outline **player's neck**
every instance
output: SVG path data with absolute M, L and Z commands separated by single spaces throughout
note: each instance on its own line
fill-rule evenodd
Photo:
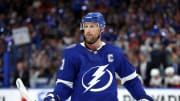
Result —
M 89 49 L 94 51 L 99 49 L 102 45 L 102 41 L 100 40 L 99 40 L 93 44 L 89 44 L 85 43 L 85 46 Z

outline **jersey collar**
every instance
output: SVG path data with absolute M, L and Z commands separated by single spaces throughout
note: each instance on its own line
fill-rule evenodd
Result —
M 86 42 L 81 42 L 80 45 L 84 47 L 89 50 L 90 51 L 94 51 L 92 50 L 91 50 L 87 48 L 86 48 L 85 43 Z M 105 41 L 104 43 L 103 41 L 101 45 L 96 51 L 97 51 L 101 49 L 104 45 L 106 45 Z

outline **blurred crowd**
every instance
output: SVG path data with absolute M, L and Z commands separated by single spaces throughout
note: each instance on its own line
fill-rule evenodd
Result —
M 122 49 L 130 62 L 131 62 L 136 69 L 145 87 L 171 87 L 180 88 L 180 13 L 179 0 L 0 0 L 0 87 L 3 87 L 3 81 L 4 63 L 3 59 L 4 53 L 8 51 L 10 54 L 10 87 L 15 87 L 15 82 L 16 78 L 21 77 L 27 87 L 35 88 L 38 87 L 52 87 L 55 85 L 56 73 L 61 64 L 61 56 L 62 52 L 65 47 L 74 43 L 81 42 L 83 39 L 82 34 L 83 32 L 78 29 L 83 15 L 90 11 L 99 11 L 105 16 L 106 22 L 106 29 L 102 36 L 102 40 L 114 44 Z M 20 45 L 14 44 L 12 29 L 27 27 L 28 29 L 31 43 Z

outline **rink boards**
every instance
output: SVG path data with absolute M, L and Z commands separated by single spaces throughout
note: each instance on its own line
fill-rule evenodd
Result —
M 146 89 L 146 92 L 156 100 L 154 101 L 180 101 L 180 89 L 152 89 L 148 88 L 150 89 Z M 18 90 L 16 89 L 0 89 L 0 101 L 23 101 Z M 35 98 L 39 101 L 44 101 L 42 100 L 47 92 L 52 91 L 52 89 L 29 89 L 28 91 L 31 96 Z M 119 89 L 118 90 L 118 95 L 119 101 L 134 101 L 134 100 L 130 95 L 126 89 L 121 88 Z

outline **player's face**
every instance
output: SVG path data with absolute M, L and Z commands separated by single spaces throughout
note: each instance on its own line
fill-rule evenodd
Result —
M 94 44 L 100 37 L 101 32 L 99 27 L 97 23 L 90 22 L 86 22 L 85 24 L 84 22 L 84 41 L 88 44 Z

